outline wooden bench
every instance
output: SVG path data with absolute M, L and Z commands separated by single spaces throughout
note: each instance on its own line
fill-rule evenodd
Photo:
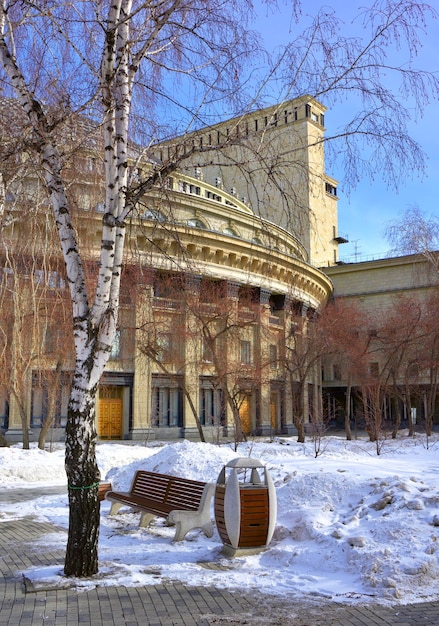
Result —
M 108 491 L 105 495 L 105 499 L 111 502 L 110 515 L 116 514 L 122 507 L 126 506 L 141 514 L 139 526 L 145 527 L 156 517 L 162 517 L 167 519 L 168 523 L 177 526 L 173 541 L 182 541 L 189 530 L 200 528 L 208 538 L 213 536 L 213 527 L 211 517 L 211 503 L 215 487 L 213 483 L 206 483 L 147 471 L 139 470 L 135 475 L 129 492 Z

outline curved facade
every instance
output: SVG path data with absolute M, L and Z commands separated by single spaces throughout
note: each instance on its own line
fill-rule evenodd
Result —
M 244 435 L 293 432 L 294 381 L 288 368 L 288 350 L 294 349 L 294 330 L 306 323 L 327 301 L 333 291 L 330 279 L 315 265 L 318 254 L 308 235 L 299 234 L 280 218 L 279 198 L 273 197 L 272 221 L 265 197 L 264 214 L 256 212 L 235 189 L 206 179 L 214 172 L 201 164 L 173 174 L 162 190 L 155 189 L 142 199 L 128 226 L 124 280 L 122 286 L 118 334 L 98 393 L 97 428 L 100 439 L 200 437 L 202 431 L 207 440 Z M 50 320 L 39 318 L 40 335 L 28 344 L 40 346 L 24 370 L 23 393 L 14 395 L 4 383 L 0 400 L 0 423 L 11 439 L 19 438 L 25 414 L 34 438 L 55 406 L 55 437 L 62 436 L 66 418 L 72 350 L 60 350 L 70 333 L 63 334 L 52 311 Z M 72 192 L 77 208 L 75 220 L 82 249 L 86 249 L 92 275 L 99 250 L 103 205 L 102 173 L 91 149 L 72 163 Z M 37 310 L 33 299 L 38 291 L 46 312 L 67 297 L 60 260 L 55 249 L 50 264 L 45 260 L 45 269 L 33 269 L 34 283 L 23 281 L 22 291 L 29 294 L 24 315 Z M 320 222 L 328 212 L 328 223 L 335 221 L 335 194 L 325 192 L 327 180 L 323 173 L 323 163 L 319 163 L 319 175 L 307 177 L 314 187 L 323 188 L 324 204 L 316 196 L 307 208 L 306 223 L 311 224 L 312 203 L 318 206 Z M 294 124 L 323 132 L 322 115 L 314 119 L 306 99 L 299 99 Z M 336 248 L 335 230 L 326 226 L 314 240 L 324 241 L 324 258 Z M 320 371 L 308 379 L 306 403 L 320 402 Z M 28 223 L 11 222 L 9 239 L 33 240 Z M 11 210 L 22 210 L 26 199 L 15 194 Z M 303 188 L 297 210 L 303 212 L 307 191 Z M 284 143 L 288 134 L 283 127 L 278 135 Z M 41 215 L 48 213 L 43 199 Z M 28 189 L 36 188 L 31 179 Z
M 131 422 L 125 423 L 122 434 L 137 437 L 196 436 L 199 425 L 212 438 L 235 432 L 237 413 L 245 433 L 291 432 L 292 428 L 292 394 L 286 379 L 285 348 L 291 325 L 324 305 L 332 292 L 331 282 L 323 273 L 306 262 L 306 251 L 296 238 L 280 227 L 255 216 L 247 205 L 201 181 L 185 176 L 173 176 L 165 202 L 159 194 L 152 199 L 138 222 L 132 225 L 131 240 L 139 266 L 149 269 L 146 282 L 137 293 L 136 320 L 136 354 Z M 197 425 L 194 412 L 198 414 L 201 424 Z
M 249 207 L 230 195 L 198 180 L 176 175 L 170 183 L 166 199 L 159 194 L 148 198 L 148 206 L 140 216 L 140 224 L 133 225 L 136 249 L 140 257 L 158 269 L 178 269 L 190 272 L 197 270 L 203 275 L 216 279 L 233 281 L 267 290 L 273 293 L 291 296 L 315 309 L 319 308 L 326 300 L 330 291 L 330 284 L 325 274 L 307 263 L 307 252 L 297 238 L 279 226 L 256 216 Z

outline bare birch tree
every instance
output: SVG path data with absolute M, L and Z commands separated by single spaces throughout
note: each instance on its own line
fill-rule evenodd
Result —
M 36 155 L 51 202 L 65 263 L 73 310 L 73 326 L 76 362 L 68 410 L 66 433 L 66 463 L 70 507 L 69 532 L 64 571 L 67 576 L 90 576 L 98 571 L 99 504 L 97 494 L 99 475 L 95 454 L 95 400 L 98 384 L 109 356 L 116 332 L 121 273 L 125 236 L 125 220 L 135 207 L 138 199 L 177 167 L 177 159 L 149 171 L 144 180 L 129 179 L 129 131 L 136 132 L 132 109 L 133 102 L 159 89 L 161 69 L 190 76 L 195 90 L 205 90 L 200 100 L 234 94 L 227 80 L 238 72 L 248 46 L 239 7 L 217 2 L 185 2 L 181 0 L 137 2 L 132 1 L 55 3 L 9 2 L 2 0 L 0 17 L 0 56 L 5 75 L 5 90 L 12 94 L 25 115 L 27 150 Z M 100 122 L 103 138 L 102 158 L 105 183 L 105 194 L 100 263 L 92 302 L 87 289 L 84 265 L 73 221 L 69 185 L 66 179 L 66 158 L 60 138 L 60 127 L 73 110 L 77 113 L 86 112 Z
M 417 206 L 411 206 L 388 225 L 386 231 L 386 236 L 392 248 L 391 252 L 394 254 L 406 255 L 404 254 L 418 254 L 424 256 L 426 260 L 430 263 L 434 270 L 439 271 L 439 220 L 436 214 L 428 215 Z

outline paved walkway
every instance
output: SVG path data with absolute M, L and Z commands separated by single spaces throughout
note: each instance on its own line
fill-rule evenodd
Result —
M 0 577 L 4 580 L 0 587 L 0 626 L 215 626 L 244 624 L 248 626 L 378 626 L 431 626 L 439 624 L 439 602 L 385 608 L 375 604 L 351 607 L 319 600 L 278 598 L 258 596 L 208 587 L 194 587 L 173 583 L 134 588 L 120 587 L 97 587 L 92 590 L 78 590 L 69 586 L 65 588 L 36 588 L 21 573 L 33 566 L 59 565 L 62 569 L 64 552 L 47 550 L 38 552 L 31 548 L 33 541 L 40 536 L 54 531 L 54 525 L 40 522 L 31 517 L 12 521 L 2 521 L 0 505 Z M 23 498 L 23 490 L 2 492 L 0 502 L 20 502 Z M 53 493 L 57 490 L 38 490 L 42 493 Z

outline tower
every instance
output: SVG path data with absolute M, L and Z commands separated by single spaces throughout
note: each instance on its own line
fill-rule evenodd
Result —
M 309 263 L 318 267 L 334 265 L 338 260 L 338 246 L 343 240 L 338 236 L 337 199 L 337 182 L 325 173 L 324 138 L 325 106 L 307 95 L 244 115 L 172 140 L 159 146 L 156 155 L 163 160 L 167 159 L 180 142 L 194 147 L 194 156 L 186 168 L 187 174 L 201 173 L 204 180 L 229 193 L 248 204 L 257 215 L 282 227 L 295 236 L 307 250 Z

